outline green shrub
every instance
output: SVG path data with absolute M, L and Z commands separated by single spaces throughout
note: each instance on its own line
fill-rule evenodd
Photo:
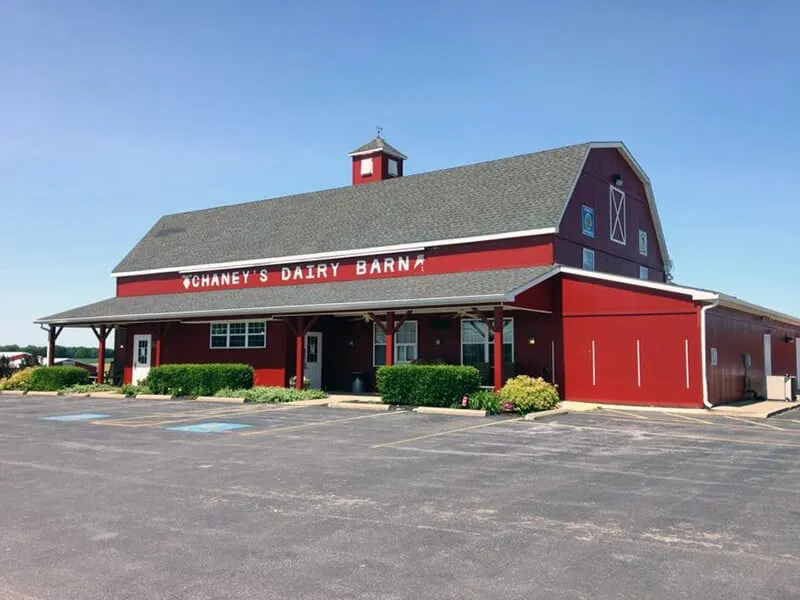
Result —
M 560 401 L 556 385 L 550 383 L 540 377 L 534 378 L 524 375 L 520 375 L 508 380 L 499 393 L 500 400 L 504 403 L 512 404 L 515 411 L 524 414 L 535 411 L 554 409 Z
M 120 388 L 112 385 L 104 384 L 77 384 L 63 389 L 62 392 L 66 394 L 81 394 L 97 392 L 107 392 L 120 393 Z
M 498 394 L 493 391 L 487 390 L 480 390 L 473 393 L 468 396 L 467 408 L 478 410 L 485 410 L 487 414 L 497 414 L 501 412 L 501 402 Z
M 253 370 L 251 366 L 244 364 L 172 364 L 159 366 L 151 369 L 144 384 L 155 394 L 169 394 L 175 396 L 209 396 L 224 388 L 239 389 L 251 388 L 253 384 Z
M 30 367 L 18 371 L 0 382 L 0 390 L 14 390 L 25 391 L 30 389 L 31 378 L 37 367 Z
M 413 405 L 443 407 L 450 407 L 464 397 L 478 391 L 480 384 L 480 374 L 476 368 L 468 366 L 440 365 L 398 365 L 380 367 L 377 372 L 377 388 L 385 403 L 404 405 Z
M 71 386 L 81 384 L 88 384 L 90 380 L 89 375 L 87 371 L 78 367 L 65 366 L 63 367 L 43 367 L 34 369 L 30 377 L 29 390 L 36 391 L 58 391 Z
M 120 389 L 120 393 L 124 394 L 127 397 L 133 397 L 140 394 L 148 394 L 152 393 L 150 389 L 147 386 L 143 385 L 138 386 L 129 384 L 124 384 Z
M 245 402 L 252 403 L 280 403 L 304 400 L 323 399 L 328 397 L 327 393 L 321 390 L 313 389 L 297 390 L 293 388 L 273 387 L 252 387 L 254 388 L 237 390 L 229 389 L 223 389 L 218 391 L 214 396 L 221 397 L 245 398 Z

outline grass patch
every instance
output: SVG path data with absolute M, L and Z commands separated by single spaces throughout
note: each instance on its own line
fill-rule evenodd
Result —
M 275 387 L 255 387 L 248 389 L 241 389 L 237 390 L 229 389 L 222 389 L 215 394 L 216 397 L 225 397 L 242 398 L 248 403 L 285 403 L 306 400 L 323 399 L 328 397 L 327 393 L 321 390 L 315 389 L 309 389 L 299 390 L 291 388 Z

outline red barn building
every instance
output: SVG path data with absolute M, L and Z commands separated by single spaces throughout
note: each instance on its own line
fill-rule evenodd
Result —
M 722 294 L 671 284 L 669 257 L 650 180 L 622 142 L 594 142 L 404 177 L 404 155 L 379 137 L 352 152 L 352 186 L 162 217 L 115 269 L 117 296 L 38 320 L 49 326 L 51 347 L 62 327 L 93 327 L 102 347 L 110 330 L 117 329 L 115 356 L 124 365 L 124 381 L 137 382 L 156 364 L 196 362 L 245 362 L 254 367 L 256 384 L 284 386 L 299 372 L 317 387 L 349 391 L 356 376 L 368 387 L 377 366 L 418 360 L 477 365 L 495 387 L 511 374 L 541 375 L 557 383 L 562 397 L 569 400 L 694 407 L 709 406 L 764 392 L 766 375 L 799 375 L 800 320 Z

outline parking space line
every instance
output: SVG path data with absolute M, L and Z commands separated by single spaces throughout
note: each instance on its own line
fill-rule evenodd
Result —
M 720 415 L 725 418 L 739 421 L 775 430 L 782 431 L 787 431 L 786 429 L 767 424 L 738 417 L 727 415 Z
M 371 446 L 372 449 L 388 447 L 420 440 L 443 436 L 464 431 L 487 427 L 510 422 L 520 421 L 524 419 L 524 417 L 519 417 L 515 418 L 493 421 L 487 423 L 443 431 L 441 432 L 419 436 L 397 441 L 384 443 Z
M 260 414 L 267 412 L 284 411 L 296 408 L 289 405 L 283 406 L 270 405 L 259 408 L 253 406 L 245 408 L 221 408 L 206 410 L 199 410 L 180 413 L 157 413 L 135 417 L 129 417 L 99 422 L 97 424 L 136 428 L 147 427 L 156 427 L 160 425 L 217 418 L 224 418 Z M 150 420 L 159 418 L 163 420 L 157 421 Z M 178 417 L 166 419 L 162 417 Z
M 605 408 L 604 407 L 603 411 L 607 411 L 610 413 L 615 413 L 619 415 L 623 415 L 627 417 L 644 420 L 650 420 L 649 418 L 642 415 L 630 413 L 615 409 Z
M 275 432 L 280 432 L 300 429 L 357 420 L 371 418 L 383 417 L 400 414 L 406 414 L 406 411 L 395 411 L 393 412 L 382 412 L 374 414 L 327 420 L 284 427 L 275 427 L 267 429 L 246 432 L 237 434 L 241 436 L 248 436 L 269 434 Z
M 678 413 L 669 413 L 668 412 L 669 416 L 673 416 L 681 418 L 690 421 L 710 425 L 715 424 L 711 421 L 704 420 L 693 417 L 689 417 L 689 416 Z

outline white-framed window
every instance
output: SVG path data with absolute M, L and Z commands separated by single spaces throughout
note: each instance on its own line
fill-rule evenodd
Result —
M 494 353 L 493 349 L 494 337 L 494 331 L 490 329 L 484 321 L 479 319 L 463 319 L 461 323 L 461 361 L 463 365 L 474 365 L 480 363 L 494 364 Z M 514 361 L 514 337 L 513 318 L 503 318 L 503 359 L 506 364 Z
M 648 280 L 649 278 L 649 272 L 647 267 L 645 266 L 641 266 L 640 264 L 639 269 L 639 278 L 643 280 Z
M 417 321 L 405 321 L 394 335 L 394 364 L 407 364 L 417 359 L 418 355 L 418 330 Z M 382 366 L 386 364 L 386 335 L 382 329 L 373 323 L 373 366 Z
M 387 158 L 387 172 L 389 176 L 393 177 L 397 177 L 399 172 L 398 167 L 398 161 L 393 158 Z
M 626 199 L 625 192 L 611 185 L 609 189 L 610 217 L 610 240 L 625 246 L 627 242 L 626 205 Z
M 229 322 L 212 323 L 210 326 L 210 349 L 243 348 L 266 348 L 266 321 L 253 321 L 249 322 L 241 321 Z
M 646 257 L 648 254 L 648 235 L 646 231 L 640 229 L 638 232 L 639 250 L 639 254 Z
M 582 219 L 582 234 L 592 238 L 595 238 L 595 218 L 594 209 L 586 205 L 582 205 L 581 213 Z
M 368 176 L 373 174 L 373 158 L 363 158 L 360 163 L 360 172 L 361 176 Z
M 595 271 L 595 253 L 593 249 L 583 248 L 582 253 L 582 267 L 584 270 L 588 270 Z

